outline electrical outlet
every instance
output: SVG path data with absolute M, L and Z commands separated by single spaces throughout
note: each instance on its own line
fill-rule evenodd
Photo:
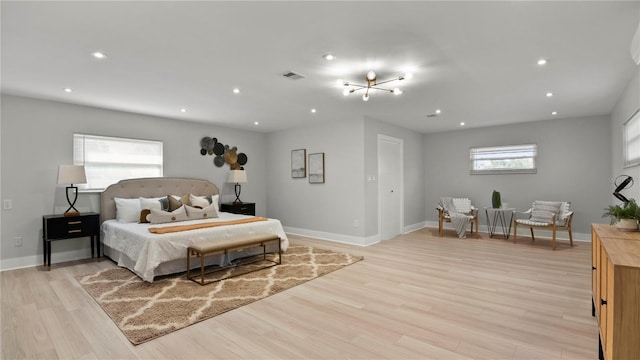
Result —
M 12 200 L 3 200 L 3 209 L 6 210 L 11 210 L 12 208 Z
M 22 237 L 16 237 L 15 240 L 15 247 L 21 247 L 22 245 Z

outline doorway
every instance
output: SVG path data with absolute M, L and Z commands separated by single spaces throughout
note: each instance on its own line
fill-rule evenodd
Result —
M 380 240 L 387 240 L 399 235 L 402 233 L 402 227 L 404 216 L 403 212 L 404 208 L 404 178 L 403 151 L 403 140 L 396 138 L 378 134 L 378 232 L 380 236 Z

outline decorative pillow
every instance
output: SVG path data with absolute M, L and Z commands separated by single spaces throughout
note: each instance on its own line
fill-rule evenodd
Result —
M 166 211 L 169 209 L 169 204 L 168 197 L 145 198 L 139 197 L 141 210 L 139 220 L 140 223 L 150 223 L 147 217 L 150 213 L 149 209 L 154 209 Z
M 211 196 L 197 196 L 190 194 L 189 198 L 191 205 L 191 206 L 196 207 L 204 208 L 210 205 L 212 201 L 211 200 Z
M 185 207 L 183 206 L 171 212 L 154 209 L 150 209 L 149 222 L 153 224 L 165 223 L 181 221 L 188 220 Z
M 218 212 L 212 204 L 208 206 L 201 209 L 190 206 L 185 206 L 187 214 L 188 219 L 192 220 L 208 218 L 218 218 Z
M 151 210 L 149 209 L 142 209 L 140 213 L 139 223 L 149 223 L 149 220 L 148 220 Z
M 169 204 L 168 211 L 170 211 L 170 212 L 175 210 L 182 206 L 183 206 L 183 202 L 181 201 L 181 197 L 173 195 L 169 196 L 168 195 L 168 200 Z
M 457 212 L 466 214 L 471 212 L 472 211 L 472 207 L 471 202 L 469 198 L 453 198 L 452 200 Z
M 534 201 L 530 220 L 536 222 L 547 223 L 551 223 L 554 214 L 557 216 L 559 213 L 562 202 L 542 201 Z
M 141 208 L 140 207 L 140 200 L 137 198 L 130 199 L 126 198 L 114 198 L 116 205 L 116 218 L 118 222 L 125 223 L 139 222 Z

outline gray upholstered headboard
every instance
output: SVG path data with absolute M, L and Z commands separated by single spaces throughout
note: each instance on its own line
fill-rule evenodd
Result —
M 219 190 L 216 185 L 206 180 L 200 179 L 163 177 L 161 178 L 142 178 L 122 180 L 115 184 L 111 185 L 105 189 L 101 196 L 101 213 L 102 221 L 104 221 L 116 218 L 116 208 L 114 198 L 158 197 L 170 195 L 181 195 L 190 194 L 202 196 L 219 194 Z

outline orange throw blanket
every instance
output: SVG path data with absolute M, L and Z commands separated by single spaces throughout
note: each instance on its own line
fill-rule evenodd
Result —
M 195 224 L 183 225 L 179 225 L 163 227 L 152 227 L 148 229 L 150 233 L 160 234 L 171 233 L 205 228 L 222 226 L 233 225 L 255 222 L 269 220 L 264 217 L 255 217 L 243 219 L 220 222 L 211 222 Z

